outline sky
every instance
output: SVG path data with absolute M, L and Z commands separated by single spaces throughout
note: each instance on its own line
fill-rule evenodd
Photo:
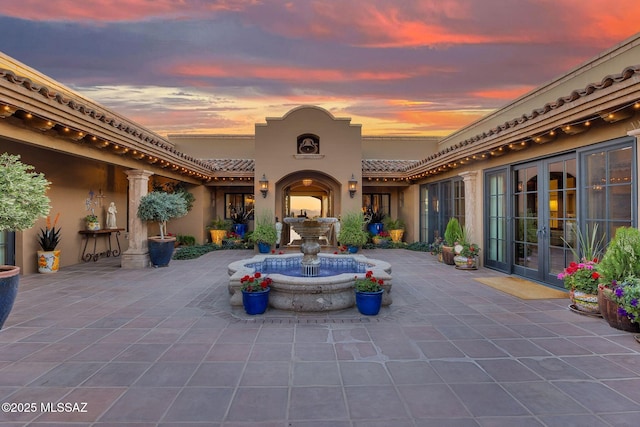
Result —
M 0 2 L 1 51 L 99 103 L 161 135 L 174 134 L 254 134 L 256 123 L 264 123 L 266 117 L 280 117 L 299 105 L 318 105 L 338 117 L 350 117 L 353 124 L 362 124 L 362 135 L 385 135 L 444 136 L 476 120 L 516 98 L 561 75 L 638 32 L 640 20 L 640 0 L 382 0 L 21 0 Z

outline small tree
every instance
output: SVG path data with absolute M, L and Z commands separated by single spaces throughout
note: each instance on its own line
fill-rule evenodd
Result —
M 367 243 L 369 234 L 363 229 L 366 223 L 363 212 L 348 212 L 342 216 L 340 233 L 337 238 L 340 243 L 349 246 L 361 246 Z
M 173 218 L 181 217 L 187 214 L 187 204 L 184 198 L 180 195 L 176 193 L 168 193 L 160 191 L 154 191 L 140 198 L 140 204 L 138 207 L 137 215 L 141 220 L 158 222 L 161 239 L 164 239 L 164 232 L 167 221 Z
M 46 216 L 50 209 L 50 200 L 45 194 L 49 187 L 50 183 L 43 174 L 34 172 L 35 167 L 19 162 L 20 156 L 3 153 L 0 157 L 0 231 L 8 230 L 17 231 L 31 228 L 38 218 Z

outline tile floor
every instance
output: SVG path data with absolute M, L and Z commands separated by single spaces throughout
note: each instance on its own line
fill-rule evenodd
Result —
M 22 276 L 18 300 L 0 335 L 0 402 L 7 402 L 15 412 L 0 412 L 0 426 L 163 426 L 368 427 L 629 426 L 640 426 L 640 347 L 631 334 L 612 329 L 602 320 L 579 315 L 567 310 L 568 300 L 520 300 L 474 281 L 473 277 L 499 275 L 491 270 L 461 271 L 439 263 L 430 254 L 400 250 L 371 250 L 364 254 L 393 264 L 393 304 L 375 317 L 360 316 L 355 309 L 323 314 L 299 314 L 270 310 L 265 315 L 252 317 L 228 306 L 227 264 L 252 255 L 251 251 L 218 251 L 190 261 L 174 261 L 165 269 L 120 270 L 118 260 L 109 259 L 63 268 L 57 274 Z M 68 403 L 72 412 L 56 411 L 58 403 Z

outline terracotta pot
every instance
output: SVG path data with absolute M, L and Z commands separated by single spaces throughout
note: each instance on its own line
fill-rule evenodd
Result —
M 455 253 L 453 247 L 445 246 L 442 247 L 443 262 L 448 265 L 455 265 L 455 259 L 454 261 Z
M 640 332 L 640 324 L 636 322 L 631 322 L 628 317 L 619 315 L 618 312 L 619 305 L 609 297 L 613 291 L 600 285 L 598 288 L 598 303 L 599 309 L 604 319 L 608 322 L 611 327 L 628 332 Z

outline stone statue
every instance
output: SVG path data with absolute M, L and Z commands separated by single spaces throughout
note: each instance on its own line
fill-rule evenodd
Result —
M 279 221 L 278 217 L 276 217 L 275 220 L 276 220 L 275 225 L 277 236 L 276 244 L 276 248 L 278 248 L 280 247 L 283 224 Z
M 106 225 L 108 229 L 113 229 L 117 228 L 116 221 L 116 216 L 117 210 L 114 202 L 111 202 L 107 210 L 107 216 Z

